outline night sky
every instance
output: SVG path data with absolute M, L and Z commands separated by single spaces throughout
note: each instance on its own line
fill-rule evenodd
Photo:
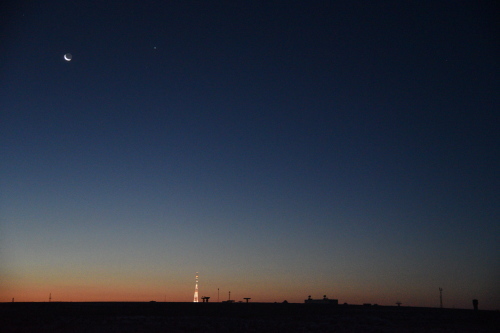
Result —
M 53 301 L 193 301 L 196 271 L 200 276 L 200 295 L 222 300 L 248 297 L 261 302 L 301 302 L 309 296 L 337 298 L 339 302 L 438 307 L 440 286 L 445 307 L 472 308 L 472 299 L 477 298 L 481 309 L 500 309 L 500 95 L 499 8 L 494 1 L 123 1 L 12 1 L 1 9 L 0 76 L 0 301 L 47 301 L 51 292 Z M 65 52 L 74 55 L 70 62 L 63 60 Z

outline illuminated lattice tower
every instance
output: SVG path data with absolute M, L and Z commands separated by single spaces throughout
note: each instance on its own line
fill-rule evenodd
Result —
M 194 295 L 194 301 L 192 302 L 198 302 L 198 271 L 196 274 L 196 281 Z

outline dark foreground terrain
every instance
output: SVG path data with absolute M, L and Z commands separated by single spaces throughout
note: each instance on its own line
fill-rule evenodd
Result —
M 313 304 L 227 303 L 93 303 L 0 303 L 0 332 L 500 332 L 500 311 L 480 311 L 452 309 L 397 307 Z

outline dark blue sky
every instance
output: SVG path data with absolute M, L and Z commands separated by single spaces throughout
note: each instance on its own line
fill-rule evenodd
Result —
M 206 278 L 205 294 L 228 287 L 261 301 L 302 301 L 308 294 L 328 294 L 342 301 L 437 306 L 438 286 L 448 291 L 450 306 L 469 307 L 471 298 L 479 298 L 487 307 L 499 309 L 500 291 L 493 282 L 499 280 L 499 92 L 498 7 L 494 1 L 459 3 L 451 1 L 265 1 L 133 1 L 88 3 L 83 1 L 16 1 L 3 9 L 0 61 L 1 163 L 0 229 L 3 270 L 8 282 L 0 294 L 5 301 L 29 289 L 28 300 L 44 300 L 49 288 L 69 300 L 145 300 L 166 294 L 170 300 L 191 300 L 194 272 L 200 271 L 200 291 Z M 149 286 L 144 292 L 132 291 L 134 283 Z M 62 60 L 67 51 L 73 54 L 72 62 Z

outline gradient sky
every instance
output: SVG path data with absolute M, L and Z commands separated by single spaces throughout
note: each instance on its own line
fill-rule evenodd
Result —
M 193 301 L 195 272 L 200 273 L 200 295 L 225 300 L 229 291 L 235 300 L 303 302 L 308 296 L 337 298 L 342 303 L 376 303 L 386 305 L 439 306 L 439 286 L 442 290 L 445 307 L 472 308 L 472 299 L 477 298 L 481 309 L 500 309 L 500 168 L 498 3 L 491 1 L 123 1 L 12 1 L 1 10 L 0 77 L 0 301 L 48 301 L 49 292 L 58 301 Z M 70 63 L 62 58 L 68 51 L 74 56 Z

